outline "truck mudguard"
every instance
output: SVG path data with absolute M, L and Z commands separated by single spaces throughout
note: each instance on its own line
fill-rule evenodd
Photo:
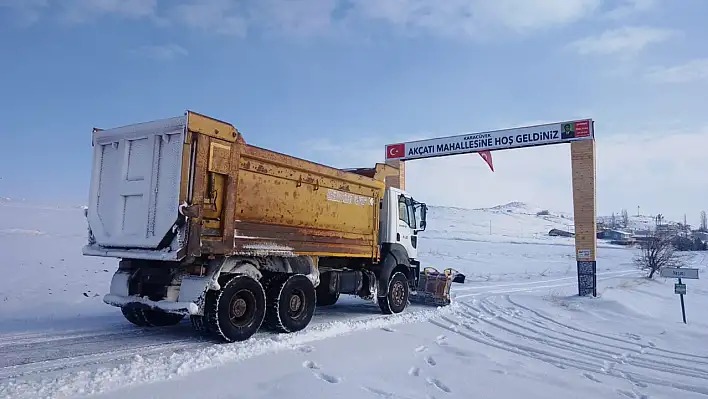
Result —
M 410 267 L 410 262 L 407 251 L 401 244 L 395 243 L 384 243 L 382 246 L 382 260 L 380 264 L 378 283 L 378 296 L 386 296 L 388 293 L 388 282 L 395 269 L 400 266 L 404 267 L 406 269 L 404 273 L 410 282 L 413 278 Z

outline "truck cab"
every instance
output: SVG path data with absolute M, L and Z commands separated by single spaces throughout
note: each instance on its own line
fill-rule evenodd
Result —
M 408 259 L 418 259 L 418 232 L 425 230 L 427 208 L 425 204 L 418 202 L 409 194 L 403 190 L 388 186 L 385 198 L 382 201 L 382 206 L 380 230 L 381 244 L 397 244 L 401 245 L 408 255 Z

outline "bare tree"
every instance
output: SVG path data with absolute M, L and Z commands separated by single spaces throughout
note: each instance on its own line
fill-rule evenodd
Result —
M 700 225 L 699 230 L 703 232 L 708 232 L 708 218 L 705 211 L 701 211 L 700 218 Z
M 648 279 L 653 278 L 654 274 L 664 268 L 671 267 L 678 267 L 681 263 L 681 259 L 680 255 L 676 253 L 673 243 L 674 237 L 665 233 L 655 232 L 648 237 L 646 241 L 641 244 L 641 249 L 640 253 L 634 260 L 637 267 L 642 270 L 648 271 Z
M 628 213 L 626 209 L 623 209 L 621 215 L 623 228 L 627 228 L 629 224 L 629 218 Z
M 615 213 L 613 212 L 611 216 L 611 228 L 615 229 L 617 226 Z

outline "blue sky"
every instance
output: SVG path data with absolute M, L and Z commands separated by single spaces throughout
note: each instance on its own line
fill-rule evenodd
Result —
M 684 213 L 696 224 L 700 210 L 708 207 L 708 182 L 705 156 L 708 146 L 708 46 L 708 2 L 701 0 L 446 0 L 256 0 L 0 0 L 0 50 L 3 54 L 0 105 L 0 195 L 38 200 L 82 203 L 86 199 L 91 155 L 91 127 L 108 127 L 178 115 L 187 108 L 234 123 L 250 143 L 340 167 L 367 166 L 382 160 L 385 143 L 586 117 L 595 118 L 598 152 L 598 204 L 601 214 L 625 209 L 682 218 Z M 488 206 L 518 200 L 561 210 L 572 209 L 568 146 L 494 152 L 494 174 L 478 156 L 466 155 L 409 163 L 407 186 L 414 195 L 431 203 L 472 207 Z

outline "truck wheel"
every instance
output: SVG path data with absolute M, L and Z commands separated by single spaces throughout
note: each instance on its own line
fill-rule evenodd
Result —
M 145 320 L 149 326 L 155 327 L 159 327 L 170 326 L 178 324 L 184 317 L 184 315 L 164 312 L 147 309 L 139 310 L 142 314 Z
M 298 273 L 297 275 L 284 275 L 276 277 L 269 286 L 267 294 L 267 298 L 268 308 L 266 314 L 265 322 L 270 328 L 283 333 L 295 332 L 304 329 L 310 322 L 314 313 L 315 308 L 316 294 L 314 286 L 309 278 Z
M 402 312 L 407 307 L 409 296 L 409 290 L 408 281 L 405 275 L 400 272 L 395 272 L 391 277 L 389 281 L 388 294 L 384 297 L 379 297 L 378 301 L 379 306 L 383 314 L 394 314 Z
M 320 283 L 316 288 L 316 302 L 317 306 L 329 306 L 333 305 L 337 302 L 340 295 L 340 291 L 330 292 L 329 287 L 332 274 L 331 272 L 321 274 L 321 278 Z
M 206 296 L 205 313 L 205 323 L 207 329 L 221 339 L 227 342 L 245 341 L 258 331 L 264 319 L 266 304 L 265 295 L 262 285 L 256 279 L 243 275 L 236 275 L 225 284 L 220 291 L 208 291 Z
M 144 327 L 149 326 L 149 324 L 144 316 L 142 310 L 134 307 L 121 307 L 121 311 L 126 320 L 133 324 L 137 326 Z
M 316 300 L 317 306 L 331 306 L 335 304 L 340 296 L 340 292 L 333 292 L 335 293 L 330 292 L 326 289 L 319 290 L 319 285 L 316 294 Z

